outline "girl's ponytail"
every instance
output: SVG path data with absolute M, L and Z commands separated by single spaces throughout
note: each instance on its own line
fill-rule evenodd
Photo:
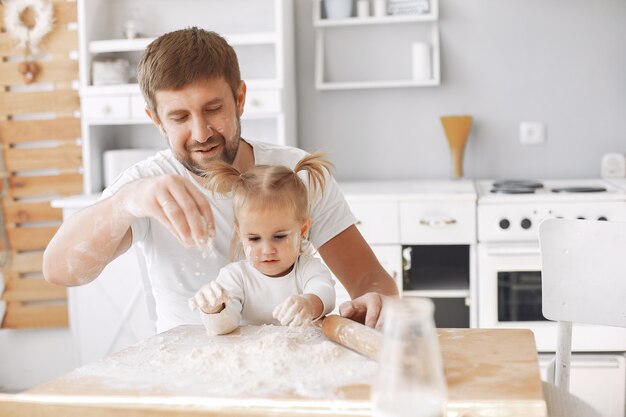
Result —
M 301 171 L 307 171 L 310 185 L 315 193 L 318 189 L 322 194 L 325 186 L 326 179 L 324 171 L 330 173 L 330 169 L 334 167 L 332 163 L 325 159 L 326 154 L 322 152 L 315 152 L 305 157 L 297 163 L 294 169 L 295 174 Z
M 205 184 L 212 192 L 224 195 L 232 191 L 234 186 L 241 178 L 241 173 L 238 169 L 227 163 L 222 161 L 215 161 L 210 164 L 203 176 L 206 180 Z

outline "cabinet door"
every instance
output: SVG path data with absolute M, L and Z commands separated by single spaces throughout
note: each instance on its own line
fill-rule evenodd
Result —
M 70 288 L 68 293 L 70 325 L 75 352 L 76 365 L 80 366 L 97 360 L 152 335 L 156 332 L 155 324 L 149 315 L 135 248 L 131 249 L 110 263 L 95 281 L 83 286 Z
M 398 202 L 394 201 L 368 200 L 358 200 L 350 199 L 348 195 L 347 200 L 351 210 L 357 219 L 356 225 L 367 242 L 371 244 L 394 244 L 399 242 L 399 235 Z
M 626 374 L 625 359 L 624 355 L 612 354 L 573 354 L 571 359 L 570 378 L 570 392 L 583 400 L 600 412 L 604 417 L 623 417 L 625 412 Z M 540 354 L 540 366 L 542 379 L 546 380 L 547 366 L 554 355 Z
M 130 112 L 130 102 L 128 96 L 103 96 L 101 97 L 83 97 L 82 102 L 83 118 L 94 121 L 121 120 L 125 120 L 129 118 Z
M 401 242 L 405 244 L 453 244 L 474 243 L 476 234 L 475 229 L 475 204 L 466 202 L 459 203 L 448 202 L 400 201 L 400 224 Z
M 391 276 L 396 281 L 399 291 L 401 291 L 402 279 L 402 247 L 399 245 L 372 245 L 371 248 L 379 261 L 383 267 Z M 335 288 L 337 296 L 336 297 L 336 306 L 333 312 L 335 314 L 339 314 L 339 310 L 338 308 L 340 304 L 351 299 L 346 289 L 337 278 L 333 276 L 336 282 Z

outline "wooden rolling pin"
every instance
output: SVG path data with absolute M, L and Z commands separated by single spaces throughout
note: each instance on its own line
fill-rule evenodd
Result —
M 322 333 L 328 338 L 333 341 L 357 352 L 373 360 L 377 360 L 380 348 L 382 338 L 382 334 L 378 331 L 354 321 L 337 315 L 329 315 L 324 318 L 322 322 Z

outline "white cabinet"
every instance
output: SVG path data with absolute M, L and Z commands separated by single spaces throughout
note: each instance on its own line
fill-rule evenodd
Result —
M 294 63 L 293 0 L 160 0 L 156 3 L 145 0 L 78 0 L 80 84 L 84 174 L 84 190 L 87 194 L 101 191 L 103 187 L 102 153 L 110 149 L 135 148 L 165 149 L 166 143 L 145 113 L 145 103 L 138 87 L 134 70 L 145 47 L 156 37 L 167 32 L 193 26 L 215 31 L 224 36 L 237 52 L 242 76 L 248 87 L 248 97 L 242 120 L 242 136 L 250 139 L 296 146 L 296 121 Z M 127 82 L 113 85 L 94 85 L 92 73 L 93 62 L 122 59 L 130 63 Z M 141 38 L 124 39 L 125 25 L 131 17 Z
M 68 288 L 68 301 L 70 328 L 72 339 L 74 362 L 76 366 L 85 365 L 133 344 L 156 333 L 154 306 L 151 298 L 146 297 L 142 280 L 143 259 L 137 256 L 136 247 L 132 248 L 114 260 L 105 268 L 97 279 L 89 284 Z M 80 209 L 96 202 L 100 198 L 98 194 L 75 196 L 52 201 L 52 207 L 62 208 L 64 220 Z
M 428 12 L 419 14 L 354 17 L 339 19 L 326 18 L 323 0 L 313 0 L 313 24 L 316 30 L 315 65 L 315 85 L 318 90 L 435 86 L 440 84 L 440 46 L 438 20 L 438 0 L 430 0 Z
M 435 322 L 440 327 L 468 327 L 477 325 L 475 257 L 475 241 L 476 195 L 472 181 L 392 181 L 386 182 L 345 182 L 339 184 L 357 221 L 357 226 L 385 269 L 394 277 L 403 297 L 418 296 L 431 298 L 435 304 Z
M 570 372 L 570 392 L 598 410 L 603 417 L 623 417 L 625 413 L 626 367 L 626 360 L 623 354 L 610 353 L 606 354 L 572 354 Z M 540 354 L 540 367 L 542 379 L 546 380 L 547 368 L 554 355 L 550 354 Z

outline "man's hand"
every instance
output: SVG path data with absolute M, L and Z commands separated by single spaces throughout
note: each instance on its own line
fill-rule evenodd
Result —
M 124 186 L 114 197 L 121 199 L 121 208 L 130 215 L 136 217 L 151 217 L 157 220 L 162 224 L 185 246 L 199 246 L 208 242 L 215 234 L 214 220 L 209 202 L 205 195 L 189 180 L 180 176 L 168 175 L 146 178 L 135 181 Z
M 276 307 L 273 312 L 273 317 L 279 321 L 281 325 L 289 325 L 290 327 L 299 326 L 306 326 L 315 318 L 320 314 L 315 314 L 316 307 L 314 301 L 310 297 L 297 295 L 292 295 Z M 317 298 L 321 305 L 321 301 L 317 296 L 312 296 Z
M 207 314 L 213 314 L 218 313 L 224 309 L 226 302 L 230 299 L 228 292 L 216 282 L 213 281 L 208 284 L 204 285 L 194 296 L 188 300 L 189 307 L 193 310 L 200 308 L 200 310 Z
M 382 327 L 381 312 L 383 307 L 383 303 L 386 296 L 373 292 L 369 292 L 350 301 L 346 301 L 339 306 L 339 311 L 341 316 L 345 317 L 364 324 L 369 327 L 379 329 Z

